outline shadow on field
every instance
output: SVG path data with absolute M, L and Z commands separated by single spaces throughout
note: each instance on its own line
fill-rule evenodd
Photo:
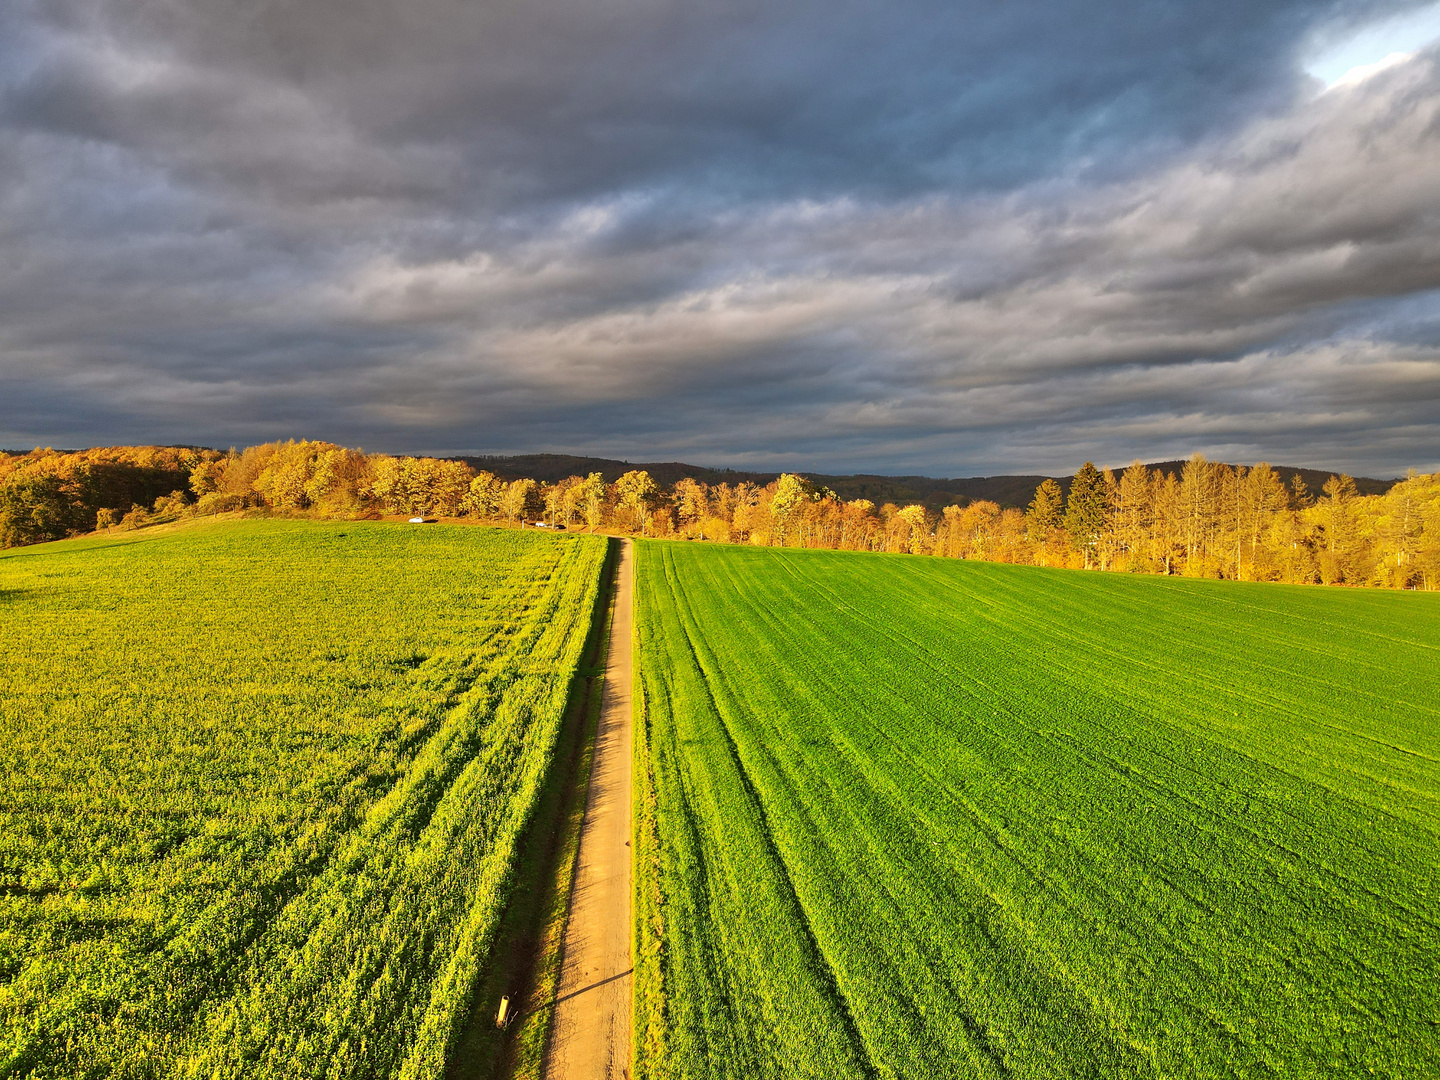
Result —
M 552 1016 L 571 881 L 580 834 L 603 681 L 610 610 L 621 545 L 610 539 L 590 631 L 574 681 L 554 757 L 532 821 L 519 845 L 513 891 L 498 927 L 490 957 L 473 996 L 470 1016 L 447 1061 L 446 1080 L 504 1080 L 511 1077 L 539 1076 Z M 501 997 L 509 997 L 511 1020 L 502 1031 L 495 1023 Z
M 15 548 L 0 550 L 0 559 L 10 560 L 82 552 L 87 553 L 114 548 L 133 546 L 140 543 L 155 542 L 162 538 L 158 535 L 145 537 L 136 536 L 132 539 L 109 539 L 105 542 L 84 543 L 99 539 L 92 533 L 90 536 L 73 537 Z M 59 552 L 54 548 L 58 544 L 71 545 Z

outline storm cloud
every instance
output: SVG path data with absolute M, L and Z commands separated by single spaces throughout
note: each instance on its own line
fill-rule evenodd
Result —
M 316 0 L 247 4 L 231 0 L 31 1 L 0 12 L 0 446 L 85 445 L 122 441 L 245 443 L 294 434 L 398 451 L 565 451 L 719 464 L 964 475 L 1207 454 L 1382 473 L 1440 466 L 1440 55 L 1428 46 L 1326 84 L 1305 72 L 1306 57 L 1408 7 L 1395 4 L 807 4 L 425 0 Z

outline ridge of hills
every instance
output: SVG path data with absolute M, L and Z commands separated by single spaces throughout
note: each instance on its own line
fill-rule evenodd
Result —
M 1068 495 L 1070 477 L 1039 474 L 1014 474 L 952 478 L 940 478 L 912 475 L 803 473 L 809 480 L 830 489 L 845 500 L 868 499 L 879 505 L 918 503 L 934 508 L 980 500 L 991 500 L 1003 507 L 1025 508 L 1033 498 L 1036 487 L 1047 478 L 1056 480 Z M 540 453 L 512 455 L 442 455 L 449 459 L 463 461 L 474 468 L 488 470 L 506 481 L 524 477 L 552 483 L 569 476 L 600 472 L 609 484 L 629 470 L 644 469 L 662 486 L 671 486 L 686 476 L 710 484 L 748 482 L 763 486 L 775 480 L 781 472 L 704 467 L 681 462 L 639 462 L 580 455 Z M 1318 494 L 1333 472 L 1321 469 L 1275 465 L 1274 469 L 1288 485 L 1292 476 L 1299 474 L 1312 494 Z M 1354 476 L 1357 491 L 1363 495 L 1385 494 L 1398 480 Z M 1149 463 L 1148 469 L 1179 474 L 1185 463 L 1182 459 Z M 160 449 L 206 450 L 210 448 L 186 444 L 173 444 Z M 29 451 L 0 449 L 0 455 L 24 457 Z M 58 454 L 78 451 L 56 450 Z
M 991 500 L 1004 507 L 1026 507 L 1033 498 L 1036 487 L 1047 478 L 1055 479 L 1068 494 L 1070 477 L 1022 474 L 943 479 L 914 475 L 895 476 L 876 474 L 833 475 L 803 472 L 809 480 L 831 489 L 844 500 L 868 499 L 876 503 L 919 503 L 933 507 L 978 500 Z M 778 478 L 780 472 L 715 469 L 678 462 L 634 462 L 586 456 L 544 453 L 521 455 L 455 456 L 477 469 L 488 470 L 506 481 L 524 477 L 552 483 L 568 476 L 600 472 L 609 484 L 629 470 L 645 470 L 661 485 L 670 486 L 686 476 L 709 484 L 749 482 L 763 486 Z M 1293 474 L 1299 474 L 1310 491 L 1317 494 L 1334 472 L 1320 469 L 1272 465 L 1288 485 Z M 1397 480 L 1354 477 L 1357 490 L 1363 495 L 1384 494 Z M 1178 474 L 1186 462 L 1177 460 L 1148 464 L 1149 469 Z

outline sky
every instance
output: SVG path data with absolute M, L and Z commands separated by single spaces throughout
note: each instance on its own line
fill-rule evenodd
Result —
M 1339 469 L 1374 477 L 1440 469 L 1440 3 L 1225 0 L 989 3 L 948 0 L 9 0 L 0 7 L 0 447 L 157 443 L 226 446 L 305 436 L 394 453 L 562 452 L 745 468 L 965 475 L 1072 472 L 1084 459 L 1110 465 L 1187 456 Z

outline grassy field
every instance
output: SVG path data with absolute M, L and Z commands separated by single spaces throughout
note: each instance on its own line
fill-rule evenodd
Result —
M 1440 1076 L 1440 596 L 1084 574 L 938 559 L 642 542 L 636 612 L 644 713 L 637 745 L 637 1075 L 645 1077 L 1407 1077 Z
M 606 541 L 487 529 L 267 521 L 200 525 L 0 553 L 0 1076 L 437 1077 L 465 1016 L 509 885 L 516 839 L 532 813 L 594 607 Z

